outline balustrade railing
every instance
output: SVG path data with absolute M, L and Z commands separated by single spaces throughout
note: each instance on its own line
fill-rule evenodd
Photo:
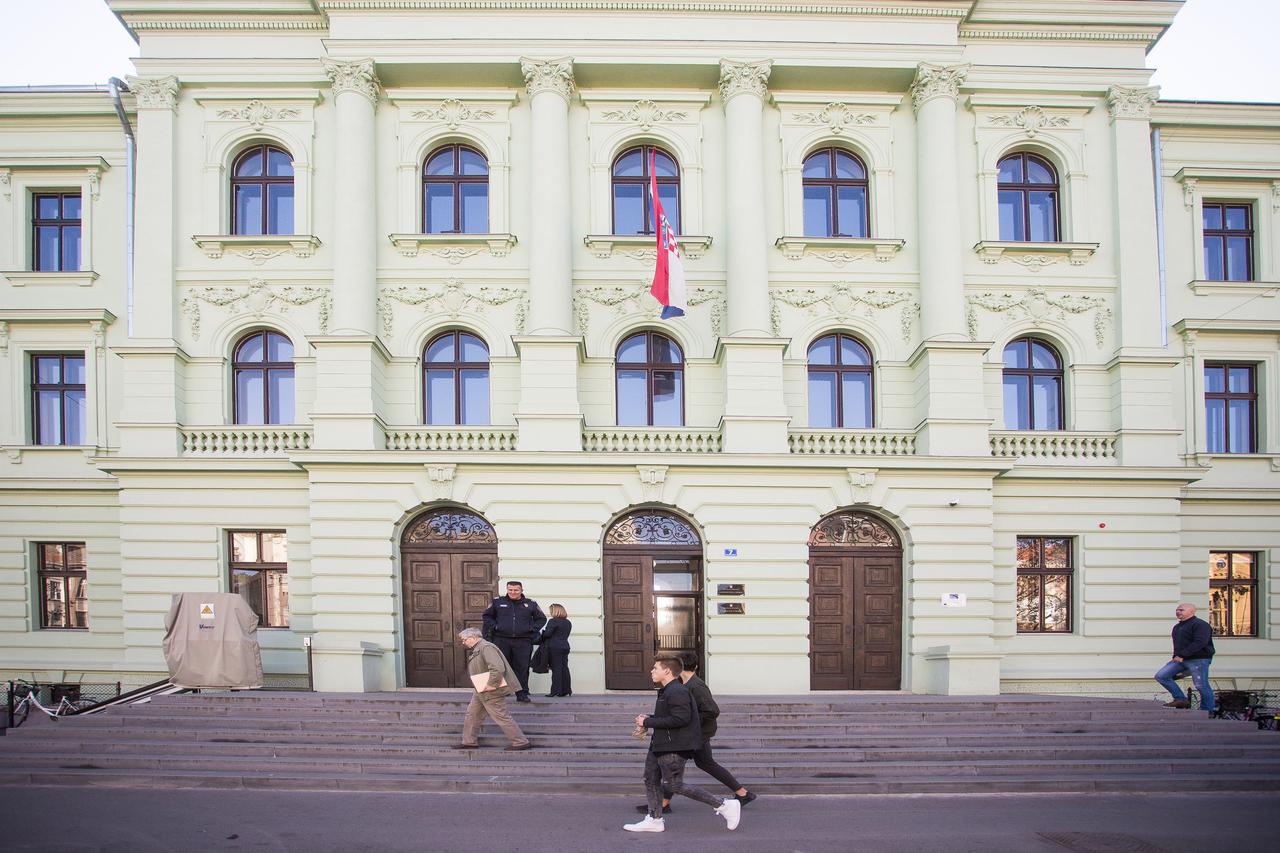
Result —
M 511 451 L 516 449 L 518 433 L 516 427 L 450 427 L 422 426 L 418 427 L 389 429 L 386 433 L 386 446 L 388 450 L 403 451 Z
M 230 426 L 182 427 L 183 455 L 273 455 L 309 449 L 312 438 L 312 427 L 303 425 L 265 426 L 234 425 Z
M 717 453 L 721 451 L 721 436 L 718 430 L 709 429 L 640 427 L 592 428 L 584 431 L 584 450 L 591 452 L 672 452 Z
M 915 451 L 915 433 L 871 430 L 842 430 L 806 429 L 790 431 L 788 437 L 790 452 L 798 454 L 840 455 L 912 455 Z
M 998 458 L 1019 458 L 1031 460 L 1076 461 L 1083 462 L 1114 459 L 1116 455 L 1116 437 L 1114 433 L 1101 432 L 1023 431 L 994 431 L 989 435 L 992 455 Z

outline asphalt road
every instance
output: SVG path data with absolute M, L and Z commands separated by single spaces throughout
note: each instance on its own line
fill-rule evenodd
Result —
M 537 779 L 530 779 L 530 794 L 409 794 L 30 787 L 0 788 L 0 851 L 56 853 L 183 851 L 430 851 L 434 853 L 627 853 L 635 851 L 802 853 L 857 851 L 1060 853 L 1153 853 L 1194 850 L 1198 853 L 1269 853 L 1280 850 L 1280 794 L 1061 795 L 794 797 L 763 797 L 744 810 L 742 825 L 733 833 L 705 805 L 679 800 L 663 834 L 637 835 L 621 831 L 621 824 L 638 818 L 632 807 L 641 797 L 536 795 Z

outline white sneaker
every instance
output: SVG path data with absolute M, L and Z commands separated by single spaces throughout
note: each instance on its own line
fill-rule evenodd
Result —
M 723 801 L 721 806 L 715 809 L 715 812 L 726 820 L 727 829 L 732 830 L 736 829 L 740 822 L 741 810 L 741 803 L 735 798 L 728 798 Z
M 650 815 L 646 815 L 643 820 L 635 823 L 623 825 L 624 830 L 634 832 L 650 832 L 659 833 L 665 831 L 665 821 L 661 818 L 655 818 Z

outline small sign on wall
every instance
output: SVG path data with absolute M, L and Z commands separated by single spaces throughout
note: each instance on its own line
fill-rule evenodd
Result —
M 724 547 L 723 550 L 723 556 L 727 558 L 738 557 L 738 549 L 735 547 Z
M 717 594 L 721 596 L 741 596 L 745 595 L 745 584 L 737 583 L 717 584 Z
M 957 607 L 962 608 L 967 607 L 967 597 L 965 593 L 946 593 L 941 596 L 941 604 L 945 607 Z
M 741 602 L 719 602 L 717 605 L 717 613 L 720 615 L 727 615 L 731 614 L 742 615 L 746 615 L 745 603 Z

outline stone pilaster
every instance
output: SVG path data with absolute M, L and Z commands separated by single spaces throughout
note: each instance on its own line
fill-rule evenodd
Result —
M 726 224 L 726 261 L 728 310 L 727 334 L 733 336 L 769 336 L 768 271 L 769 266 L 764 187 L 763 112 L 772 61 L 743 62 L 721 60 L 720 94 L 724 102 L 726 126 L 726 209 L 731 212 Z
M 568 58 L 544 60 L 521 58 L 521 68 L 530 98 L 531 124 L 531 172 L 529 234 L 530 293 L 529 334 L 569 335 L 572 329 L 572 229 L 569 151 L 569 102 L 574 90 L 572 61 Z

